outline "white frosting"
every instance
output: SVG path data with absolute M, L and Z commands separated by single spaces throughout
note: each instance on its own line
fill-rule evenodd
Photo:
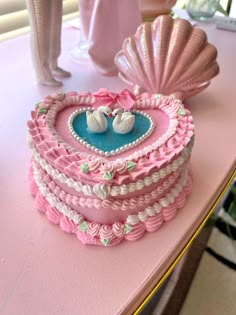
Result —
M 188 176 L 188 168 L 186 167 L 181 176 L 178 182 L 175 186 L 164 198 L 160 199 L 159 203 L 155 203 L 151 206 L 148 206 L 144 211 L 140 212 L 136 215 L 131 215 L 127 217 L 127 223 L 134 225 L 138 223 L 139 221 L 143 222 L 146 221 L 149 216 L 153 216 L 157 213 L 161 212 L 162 208 L 166 207 L 171 204 L 176 200 L 172 198 L 174 195 L 178 196 L 180 192 L 182 192 L 187 182 Z
M 110 187 L 109 185 L 101 184 L 97 184 L 93 186 L 87 184 L 85 185 L 80 182 L 66 176 L 65 174 L 61 173 L 46 162 L 46 160 L 42 158 L 35 148 L 32 149 L 32 155 L 35 161 L 53 178 L 57 180 L 71 188 L 74 188 L 77 192 L 81 192 L 89 196 L 95 194 L 98 198 L 102 199 L 106 199 L 109 195 L 113 196 L 125 195 L 137 191 L 141 190 L 145 187 L 147 187 L 154 183 L 156 183 L 161 179 L 162 179 L 178 169 L 188 158 L 191 152 L 192 147 L 188 148 L 185 148 L 179 157 L 170 164 L 164 168 L 159 171 L 155 172 L 150 176 L 146 177 L 142 180 L 128 184 L 123 184 L 119 186 L 114 186 Z M 161 193 L 165 187 L 159 187 L 159 192 Z M 175 192 L 178 194 L 178 191 Z
M 84 217 L 73 210 L 68 206 L 65 203 L 61 202 L 59 198 L 52 193 L 50 191 L 46 184 L 43 181 L 42 177 L 34 164 L 33 163 L 34 179 L 36 184 L 40 192 L 45 198 L 51 206 L 56 208 L 59 212 L 68 217 L 75 223 L 78 224 L 84 220 Z
M 93 191 L 98 197 L 99 198 L 103 200 L 107 198 L 110 194 L 110 187 L 104 184 L 95 184 L 93 188 Z
M 126 220 L 127 224 L 133 225 L 138 224 L 141 220 L 141 222 L 145 222 L 149 217 L 153 216 L 157 213 L 160 213 L 163 207 L 172 203 L 172 196 L 176 194 L 177 190 L 179 193 L 177 195 L 182 192 L 187 182 L 188 176 L 188 167 L 183 172 L 178 182 L 172 190 L 165 197 L 161 199 L 159 203 L 155 203 L 152 205 L 145 208 L 144 211 L 140 211 L 137 215 L 129 215 Z M 84 217 L 73 210 L 68 206 L 64 203 L 60 201 L 60 199 L 51 192 L 48 187 L 43 181 L 43 179 L 40 173 L 34 163 L 33 164 L 34 180 L 40 192 L 45 198 L 51 206 L 55 208 L 61 213 L 71 219 L 74 223 L 79 224 L 84 221 Z M 179 191 L 179 186 L 181 189 Z

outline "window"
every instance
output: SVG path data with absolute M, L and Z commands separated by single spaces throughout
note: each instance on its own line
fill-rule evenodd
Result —
M 24 33 L 29 32 L 29 26 L 28 13 L 25 0 L 0 0 L 0 41 L 6 39 L 17 36 Z M 66 19 L 78 17 L 78 0 L 63 0 L 63 19 Z

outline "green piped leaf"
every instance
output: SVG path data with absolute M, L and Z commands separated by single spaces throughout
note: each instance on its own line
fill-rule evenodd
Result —
M 105 247 L 108 246 L 109 242 L 110 244 L 110 239 L 101 239 L 101 242 Z
M 126 164 L 127 169 L 128 171 L 132 171 L 136 166 L 136 163 L 132 161 L 128 161 Z
M 41 109 L 38 109 L 38 114 L 41 115 L 46 114 L 47 113 L 47 109 L 43 108 L 39 108 Z
M 112 172 L 106 172 L 105 174 L 104 172 L 103 179 L 108 180 L 108 181 L 113 179 L 114 175 L 114 173 Z
M 41 102 L 39 102 L 35 104 L 35 108 L 38 108 L 40 106 Z
M 86 163 L 82 164 L 80 166 L 81 171 L 85 173 L 89 173 L 90 169 L 89 170 L 89 165 Z
M 162 96 L 162 94 L 157 94 L 155 95 L 157 99 L 160 99 Z
M 88 228 L 88 222 L 87 221 L 83 221 L 79 226 L 79 229 L 84 232 L 86 232 Z
M 181 107 L 178 112 L 179 115 L 184 116 L 185 116 L 186 112 L 184 108 L 182 107 Z
M 130 224 L 125 224 L 124 226 L 124 230 L 125 234 L 127 234 L 132 231 L 132 226 L 128 225 Z

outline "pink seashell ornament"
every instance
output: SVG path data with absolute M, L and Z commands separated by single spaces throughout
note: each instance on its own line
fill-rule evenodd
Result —
M 156 18 L 153 23 L 148 22 L 141 25 L 137 30 L 134 36 L 129 37 L 124 40 L 122 50 L 118 52 L 115 58 L 115 62 L 119 70 L 119 75 L 125 82 L 133 87 L 135 93 L 148 92 L 153 94 L 158 93 L 168 95 L 173 95 L 177 98 L 183 100 L 202 91 L 210 84 L 210 80 L 219 73 L 219 67 L 216 61 L 217 51 L 215 47 L 207 42 L 207 38 L 206 34 L 202 29 L 192 26 L 187 20 L 181 19 L 172 19 L 170 16 L 164 15 Z

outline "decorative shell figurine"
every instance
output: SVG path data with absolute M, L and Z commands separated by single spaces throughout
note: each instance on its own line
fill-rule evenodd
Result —
M 215 47 L 207 42 L 207 38 L 206 34 L 202 29 L 192 26 L 187 20 L 181 19 L 173 19 L 168 16 L 164 15 L 156 18 L 153 23 L 148 22 L 141 25 L 137 30 L 135 35 L 124 40 L 122 50 L 118 52 L 115 58 L 115 62 L 120 72 L 119 75 L 123 80 L 134 88 L 135 93 L 148 92 L 153 94 L 158 93 L 169 95 L 173 95 L 177 98 L 183 100 L 200 92 L 210 84 L 210 80 L 219 73 L 219 67 L 216 61 L 217 51 Z

